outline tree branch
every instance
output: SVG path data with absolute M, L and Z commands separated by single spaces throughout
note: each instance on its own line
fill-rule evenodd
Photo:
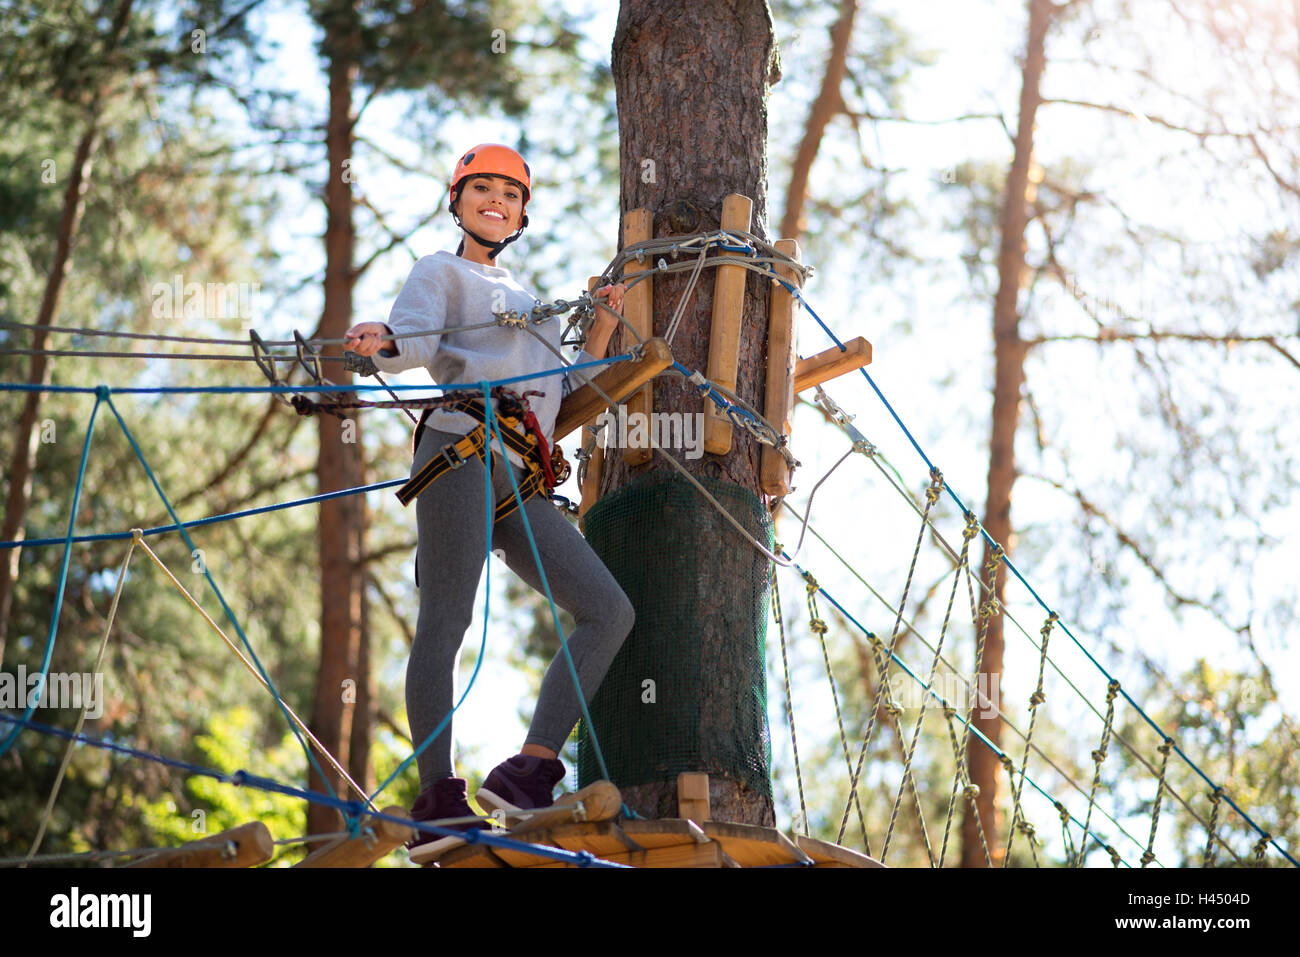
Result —
M 1234 346 L 1240 344 L 1266 344 L 1282 354 L 1290 362 L 1300 368 L 1300 362 L 1278 342 L 1279 338 L 1300 340 L 1300 335 L 1288 334 L 1280 335 L 1252 335 L 1193 333 L 1151 330 L 1144 332 L 1125 333 L 1103 326 L 1096 335 L 1082 334 L 1072 334 L 1044 336 L 1024 340 L 1025 347 L 1029 347 L 1047 343 L 1077 341 L 1096 343 L 1147 341 L 1183 341 Z
M 1024 473 L 1024 477 L 1045 483 L 1075 499 L 1085 515 L 1098 519 L 1113 532 L 1120 544 L 1131 552 L 1152 575 L 1176 605 L 1196 607 L 1209 614 L 1229 631 L 1240 634 L 1242 627 L 1231 624 L 1224 619 L 1221 613 L 1206 602 L 1179 592 L 1171 583 L 1164 572 L 1134 538 L 1122 529 L 1117 521 L 1086 497 L 1082 490 L 1068 488 L 1062 483 L 1045 475 Z
M 414 646 L 414 633 L 404 616 L 399 613 L 395 603 L 371 569 L 366 571 L 366 579 L 375 590 L 389 614 L 401 631 L 408 647 Z
M 1202 139 L 1221 137 L 1249 141 L 1253 134 L 1235 132 L 1226 129 L 1212 130 L 1203 130 L 1193 129 L 1151 114 L 1135 112 L 1132 108 L 1068 98 L 1049 98 L 1041 101 L 1046 104 L 1069 105 L 1121 115 L 1138 119 L 1144 119 L 1153 124 L 1164 127 L 1172 131 L 1184 133 Z

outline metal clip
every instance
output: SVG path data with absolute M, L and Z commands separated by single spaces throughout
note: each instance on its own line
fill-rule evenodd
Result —
M 274 354 L 270 353 L 264 341 L 254 328 L 249 330 L 254 362 L 274 387 L 284 385 L 278 378 Z M 275 397 L 285 404 L 293 407 L 293 403 L 282 392 L 274 392 Z
M 442 450 L 441 454 L 447 462 L 451 470 L 455 470 L 466 464 L 466 460 L 459 453 L 454 444 L 449 444 Z
M 304 369 L 314 384 L 321 385 L 322 381 L 319 353 L 313 350 L 298 330 L 294 329 L 293 336 L 296 347 L 296 357 L 298 362 Z

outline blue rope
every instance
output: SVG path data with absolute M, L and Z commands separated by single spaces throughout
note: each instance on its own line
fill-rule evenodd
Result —
M 406 479 L 397 479 L 384 482 L 310 496 L 286 502 L 248 509 L 185 522 L 180 525 L 173 524 L 154 527 L 143 531 L 142 535 L 148 537 L 184 528 L 188 529 L 251 516 L 263 513 L 316 503 L 346 496 L 383 490 L 404 484 Z M 67 540 L 62 538 L 45 538 L 7 541 L 0 542 L 0 550 L 31 547 L 62 543 Z M 74 543 L 133 539 L 133 532 L 115 533 L 105 533 L 76 536 L 70 540 Z
M 303 748 L 309 761 L 332 794 L 333 790 L 328 778 L 312 753 L 307 743 L 290 717 L 286 706 L 232 611 L 216 584 L 205 563 L 200 562 L 204 576 L 213 590 L 229 620 L 234 627 L 262 678 L 293 733 Z M 154 487 L 177 527 L 188 549 L 192 555 L 197 549 L 166 496 L 134 437 L 112 401 L 107 387 L 102 387 L 104 391 L 104 397 Z
M 863 367 L 858 369 L 860 373 L 875 392 L 931 472 L 936 468 L 872 378 Z M 795 296 L 841 351 L 847 351 L 845 346 L 835 335 L 801 295 L 797 287 L 777 275 L 774 270 L 769 269 L 771 276 Z M 1257 824 L 1225 793 L 1224 797 L 1232 808 L 1263 838 L 1267 839 L 1282 855 L 1296 867 L 1300 866 L 1264 829 Z M 1106 678 L 1108 682 L 1118 682 L 1072 632 L 1064 621 L 1058 617 L 1059 627 Z M 1055 613 L 1033 588 L 1003 549 L 1002 562 L 1021 583 L 1045 612 Z M 1120 693 L 1139 716 L 1164 740 L 1174 741 L 1145 711 L 1120 683 Z M 1189 767 L 1213 790 L 1218 787 L 1211 779 L 1175 742 L 1173 748 Z M 943 488 L 964 515 L 970 512 L 946 480 Z M 980 523 L 980 534 L 990 546 L 1000 547 Z
M 64 553 L 56 593 L 55 604 L 40 669 L 38 689 L 43 690 L 52 657 L 70 561 L 72 538 L 88 461 L 88 457 L 95 420 L 100 406 L 108 397 L 108 387 L 101 386 L 96 392 L 96 401 L 90 416 L 83 445 L 68 524 L 68 530 L 64 540 Z M 0 757 L 7 753 L 21 731 L 21 726 L 16 726 L 0 745 Z M 29 704 L 23 716 L 24 720 L 30 719 L 39 701 L 31 699 L 29 694 Z
M 593 747 L 604 779 L 610 781 L 610 776 L 587 705 L 584 690 L 581 685 L 564 630 L 559 617 L 522 498 L 512 468 L 506 469 L 531 550 L 552 615 L 556 631 L 560 638 L 562 648 L 576 691 L 582 714 L 587 723 Z M 503 457 L 507 451 L 489 400 L 486 404 L 487 410 L 487 423 L 490 447 L 492 436 L 498 441 Z M 483 386 L 486 397 L 489 393 L 486 382 Z
M 587 852 L 574 852 L 525 842 L 480 831 L 466 832 L 389 815 L 376 810 L 367 810 L 361 801 L 346 800 L 286 784 L 241 770 L 228 773 L 116 743 L 26 720 L 0 714 L 0 720 L 41 732 L 135 758 L 146 760 L 239 787 L 247 787 L 306 800 L 339 810 L 350 821 L 359 821 L 363 816 L 387 821 L 435 835 L 460 837 L 470 844 L 481 843 L 491 846 L 517 850 L 583 867 L 624 868 L 628 866 L 596 859 Z
M 464 691 L 457 702 L 429 736 L 400 764 L 370 796 L 372 801 L 425 751 L 445 728 L 461 705 L 465 701 L 474 685 L 484 660 L 490 615 L 490 593 L 492 549 L 495 509 L 492 494 L 492 452 L 490 441 L 485 444 L 485 511 L 486 571 L 483 633 L 474 669 Z M 492 404 L 489 386 L 485 386 L 486 406 L 490 416 Z

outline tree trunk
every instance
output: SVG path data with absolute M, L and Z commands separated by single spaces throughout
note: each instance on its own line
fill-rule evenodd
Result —
M 321 646 L 311 730 L 344 767 L 349 767 L 354 720 L 367 721 L 366 711 L 355 708 L 360 695 L 362 554 L 365 515 L 363 497 L 349 496 L 321 503 L 319 535 L 321 590 Z M 339 0 L 321 19 L 329 61 L 329 113 L 327 129 L 328 179 L 324 190 L 328 213 L 325 238 L 326 268 L 321 338 L 341 338 L 352 323 L 353 264 L 355 237 L 352 212 L 351 167 L 353 136 L 352 94 L 358 70 L 359 20 L 352 0 Z M 360 421 L 323 415 L 317 417 L 319 443 L 318 490 L 323 493 L 362 485 Z M 339 816 L 334 810 L 313 803 L 307 812 L 310 833 L 337 831 Z M 330 770 L 331 785 L 341 797 L 357 798 L 342 792 L 343 782 Z M 311 790 L 326 790 L 313 769 L 308 779 Z
M 109 84 L 104 80 L 96 89 L 86 111 L 86 125 L 78 144 L 70 170 L 60 218 L 54 256 L 43 294 L 31 348 L 38 351 L 46 348 L 48 328 L 57 318 L 59 302 L 84 208 L 84 198 L 89 182 L 102 114 L 102 94 Z M 9 470 L 9 487 L 3 520 L 0 524 L 0 541 L 22 541 L 25 537 L 25 516 L 29 505 L 39 436 L 36 427 L 43 396 L 39 390 L 26 393 L 16 430 Z M 3 659 L 22 547 L 10 548 L 0 564 L 0 664 Z M 124 36 L 131 14 L 132 0 L 123 0 L 117 11 L 106 46 L 108 52 L 115 51 Z M 47 386 L 51 382 L 52 369 L 46 355 L 32 355 L 27 380 L 29 384 Z
M 593 717 L 614 777 L 630 806 L 650 817 L 676 816 L 676 773 L 697 770 L 710 773 L 713 814 L 716 819 L 773 824 L 762 661 L 769 562 L 657 453 L 649 463 L 629 469 L 620 451 L 610 448 L 602 484 L 603 497 L 586 516 L 588 535 L 637 608 L 638 622 L 593 703 Z M 625 0 L 620 10 L 612 57 L 620 121 L 621 209 L 647 208 L 654 214 L 654 237 L 716 230 L 724 196 L 740 192 L 754 201 L 752 233 L 766 234 L 766 91 L 779 76 L 772 23 L 766 5 L 719 0 Z M 686 459 L 681 448 L 669 451 L 698 478 L 761 540 L 770 535 L 770 520 L 758 494 L 759 445 L 736 429 L 729 454 Z M 769 283 L 750 273 L 744 299 L 737 393 L 761 409 Z M 715 269 L 703 271 L 671 348 L 679 361 L 692 369 L 707 369 Z M 702 413 L 704 399 L 680 377 L 666 376 L 652 382 L 655 412 Z M 662 336 L 688 280 L 680 273 L 654 281 L 654 334 Z M 606 507 L 604 544 L 590 531 Z M 658 693 L 647 696 L 645 680 L 657 681 Z
M 1025 236 L 1034 186 L 1030 181 L 1036 112 L 1040 102 L 1040 83 L 1045 67 L 1045 39 L 1053 17 L 1050 0 L 1030 0 L 1028 33 L 1014 155 L 1006 184 L 1000 227 L 1001 239 L 998 261 L 999 283 L 994 306 L 995 379 L 987 495 L 983 525 L 988 534 L 1010 554 L 1012 547 L 1011 498 L 1016 475 L 1015 438 L 1018 427 L 1026 350 L 1019 331 L 1019 296 L 1025 271 Z M 972 733 L 967 748 L 970 779 L 980 790 L 977 802 L 980 819 L 994 864 L 1001 864 L 1001 824 L 996 805 L 1001 765 L 991 750 Z M 981 572 L 981 580 L 998 597 L 997 610 L 989 622 L 981 673 L 1001 676 L 1004 644 L 1003 602 L 1005 575 Z M 976 820 L 968 805 L 962 832 L 962 867 L 985 866 Z M 992 742 L 1001 746 L 1001 718 L 981 718 L 977 707 L 971 723 Z M 988 565 L 992 548 L 985 542 L 983 565 Z
M 806 228 L 806 220 L 803 214 L 809 176 L 827 126 L 834 117 L 843 107 L 841 88 L 846 72 L 847 55 L 857 9 L 856 0 L 843 0 L 840 15 L 831 30 L 831 47 L 820 91 L 811 108 L 804 135 L 792 166 L 781 227 L 781 238 L 800 239 Z

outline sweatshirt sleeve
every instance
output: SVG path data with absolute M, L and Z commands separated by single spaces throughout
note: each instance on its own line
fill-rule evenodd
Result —
M 394 302 L 387 323 L 393 333 L 398 335 L 444 329 L 446 325 L 447 290 L 445 277 L 432 257 L 426 257 L 416 263 Z M 397 349 L 397 355 L 386 355 L 382 352 L 374 357 L 376 367 L 382 372 L 395 374 L 417 367 L 431 367 L 442 337 L 429 335 L 398 340 L 390 344 Z

